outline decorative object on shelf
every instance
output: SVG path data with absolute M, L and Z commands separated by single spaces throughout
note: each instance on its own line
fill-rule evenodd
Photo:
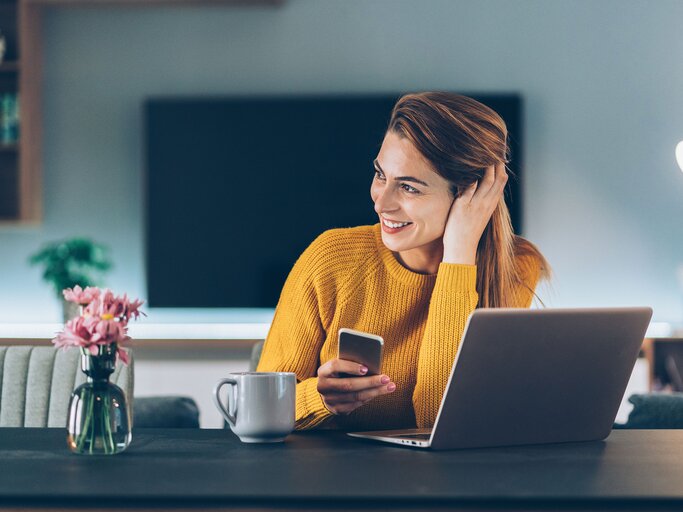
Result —
M 114 371 L 118 357 L 124 364 L 128 364 L 128 355 L 124 347 L 131 339 L 127 334 L 127 324 L 131 318 L 137 319 L 142 313 L 139 309 L 143 302 L 138 300 L 129 300 L 126 295 L 116 297 L 110 290 L 91 287 L 83 289 L 79 286 L 63 290 L 64 299 L 80 306 L 80 315 L 66 322 L 64 329 L 51 341 L 60 348 L 77 347 L 81 350 L 81 369 L 87 376 L 86 382 L 74 390 L 71 397 L 67 419 L 67 444 L 74 453 L 107 455 L 119 453 L 127 448 L 131 441 L 131 412 L 122 389 L 109 381 L 110 376 Z
M 44 281 L 52 285 L 58 297 L 62 302 L 64 323 L 79 314 L 78 305 L 63 298 L 62 291 L 68 288 L 96 286 L 99 282 L 97 274 L 102 274 L 111 268 L 112 264 L 108 256 L 107 248 L 87 238 L 73 238 L 46 244 L 37 252 L 30 256 L 29 261 L 31 265 L 42 264 L 44 268 L 42 276 Z

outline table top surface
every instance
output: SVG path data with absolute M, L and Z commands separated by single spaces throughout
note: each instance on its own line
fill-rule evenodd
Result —
M 340 432 L 293 433 L 284 444 L 242 444 L 229 430 L 171 429 L 134 429 L 132 443 L 126 451 L 114 456 L 87 456 L 71 454 L 67 449 L 65 429 L 0 428 L 0 504 L 80 504 L 90 501 L 162 505 L 166 503 L 209 504 L 258 504 L 315 501 L 321 503 L 439 503 L 515 502 L 520 503 L 673 503 L 683 506 L 683 430 L 614 430 L 605 441 L 450 451 L 421 450 L 351 438 Z

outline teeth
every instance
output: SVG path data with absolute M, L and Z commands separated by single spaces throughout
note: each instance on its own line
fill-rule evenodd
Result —
M 389 227 L 392 228 L 399 228 L 407 225 L 411 223 L 409 222 L 399 223 L 395 223 L 385 220 L 387 219 L 382 219 L 384 224 Z

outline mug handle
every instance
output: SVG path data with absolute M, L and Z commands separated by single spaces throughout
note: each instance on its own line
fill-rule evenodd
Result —
M 236 400 L 232 400 L 228 399 L 228 409 L 224 406 L 220 399 L 219 393 L 221 388 L 226 384 L 235 387 L 230 389 L 229 393 L 232 393 L 237 386 L 237 380 L 232 378 L 223 378 L 215 385 L 213 395 L 214 403 L 229 424 L 234 428 L 236 424 L 237 408 Z M 230 411 L 230 402 L 234 402 L 234 415 Z

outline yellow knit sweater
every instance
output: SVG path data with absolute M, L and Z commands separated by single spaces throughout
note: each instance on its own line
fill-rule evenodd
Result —
M 319 236 L 297 260 L 284 286 L 258 367 L 258 371 L 288 371 L 297 374 L 296 428 L 388 429 L 433 426 L 468 316 L 476 307 L 478 300 L 476 289 L 476 266 L 441 263 L 436 275 L 418 274 L 403 267 L 381 240 L 381 226 L 377 225 L 329 230 Z M 335 416 L 326 408 L 317 389 L 317 368 L 338 356 L 338 331 L 342 326 L 382 336 L 384 340 L 383 373 L 391 377 L 397 386 L 394 392 L 374 399 L 346 416 Z M 540 272 L 539 264 L 526 257 L 523 264 L 526 285 L 533 291 Z M 518 307 L 529 307 L 534 296 L 529 289 L 520 286 L 515 298 Z

